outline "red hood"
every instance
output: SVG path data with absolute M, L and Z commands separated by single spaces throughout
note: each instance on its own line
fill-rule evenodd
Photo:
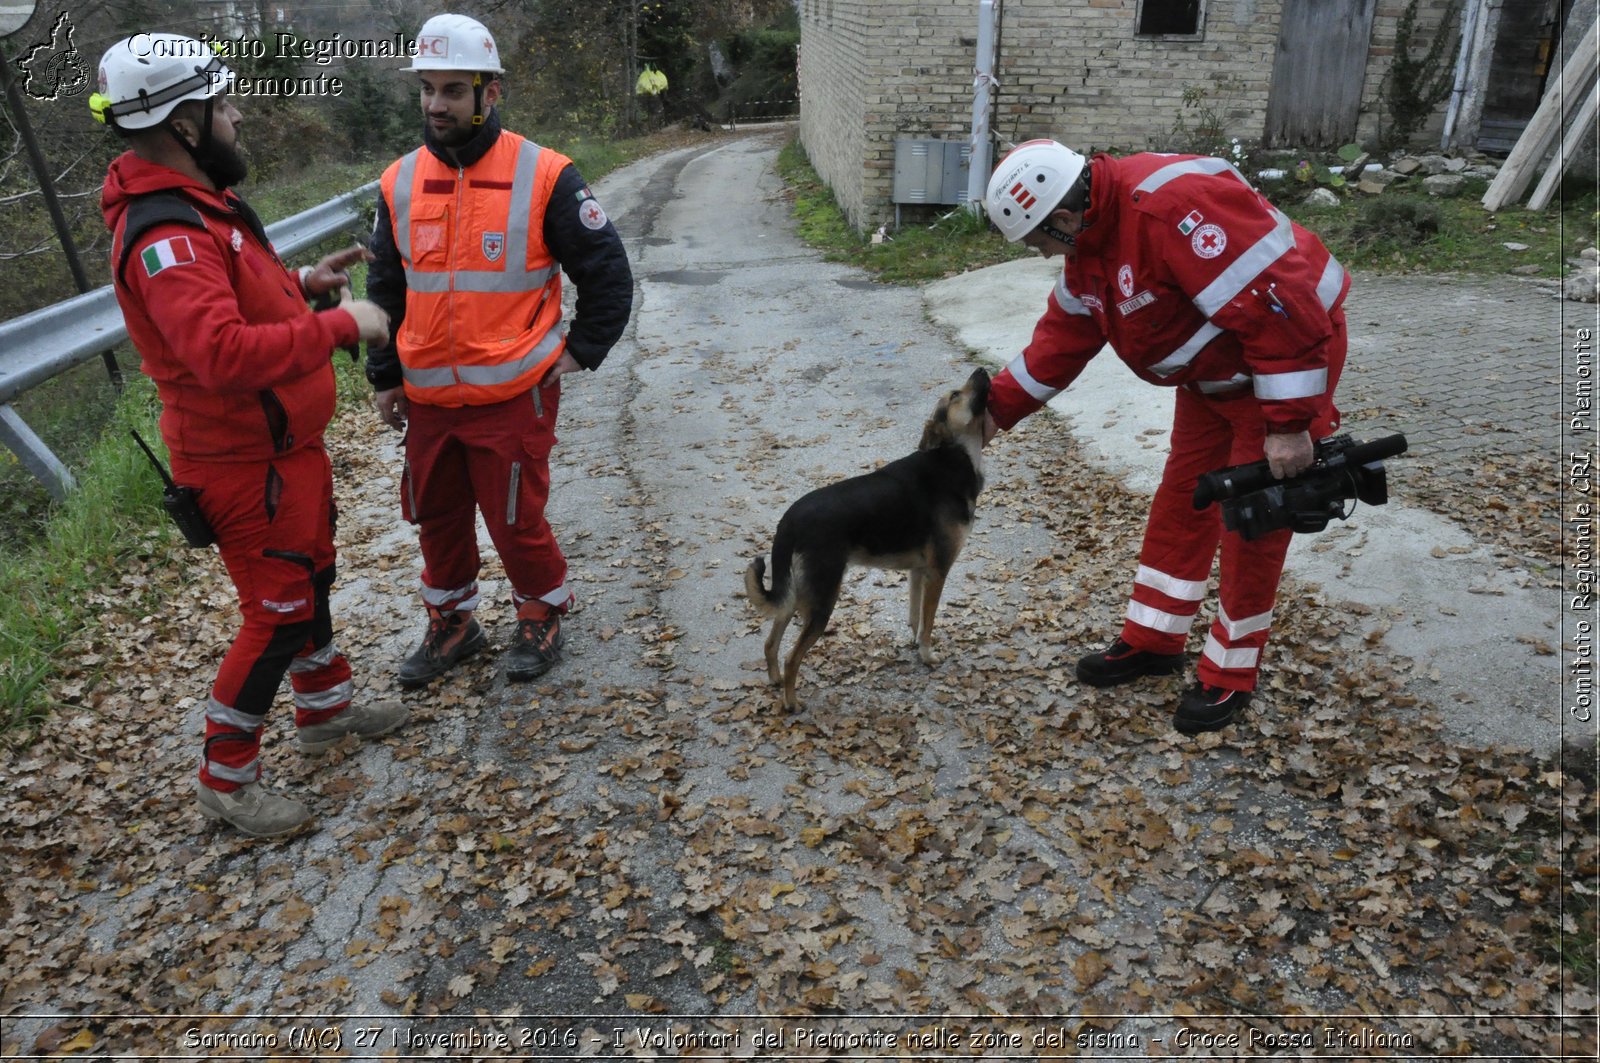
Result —
M 117 158 L 110 165 L 102 190 L 101 206 L 107 226 L 114 231 L 133 197 L 160 191 L 180 190 L 191 200 L 223 210 L 227 209 L 221 194 L 192 178 L 166 166 L 145 161 L 129 150 Z

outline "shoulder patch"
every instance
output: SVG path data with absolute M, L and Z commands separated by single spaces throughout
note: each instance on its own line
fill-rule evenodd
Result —
M 1197 210 L 1193 210 L 1179 222 L 1177 227 L 1181 234 L 1186 235 L 1190 235 L 1199 224 L 1203 221 L 1203 215 Z
M 153 277 L 165 269 L 195 262 L 195 256 L 188 236 L 175 236 L 151 244 L 139 254 L 148 277 Z
M 595 199 L 589 198 L 581 203 L 578 209 L 580 222 L 587 228 L 593 230 L 598 230 L 605 226 L 608 220 L 604 210 Z
M 1227 244 L 1227 235 L 1224 229 L 1213 223 L 1206 223 L 1198 228 L 1191 237 L 1191 246 L 1197 256 L 1208 259 L 1217 257 L 1222 254 Z

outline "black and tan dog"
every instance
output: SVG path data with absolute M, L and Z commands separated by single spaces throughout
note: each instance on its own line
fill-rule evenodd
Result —
M 772 546 L 773 572 L 771 592 L 764 587 L 765 558 L 754 559 L 746 573 L 746 594 L 758 612 L 774 621 L 765 642 L 765 658 L 772 683 L 782 683 L 784 708 L 796 709 L 795 682 L 801 660 L 827 627 L 848 565 L 910 571 L 910 626 L 922 660 L 930 665 L 938 662 L 931 648 L 931 632 L 946 577 L 964 544 L 983 483 L 980 454 L 990 376 L 980 368 L 958 389 L 941 398 L 926 426 L 917 450 L 876 470 L 814 490 L 796 501 L 780 519 Z M 804 625 L 781 673 L 778 652 L 786 627 L 797 613 Z

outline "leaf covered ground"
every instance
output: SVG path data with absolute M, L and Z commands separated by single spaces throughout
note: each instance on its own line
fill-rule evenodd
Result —
M 1239 1015 L 1348 1014 L 1347 1019 L 1262 1019 L 1251 1025 L 1276 1037 L 1334 1027 L 1409 1033 L 1422 1053 L 1552 1055 L 1593 1046 L 1584 1028 L 1534 1016 L 1558 1012 L 1563 971 L 1555 951 L 1563 875 L 1595 873 L 1584 780 L 1514 754 L 1448 748 L 1431 714 L 1404 701 L 1405 668 L 1369 653 L 1352 667 L 1338 647 L 1347 620 L 1308 597 L 1289 637 L 1306 649 L 1272 673 L 1273 713 L 1251 726 L 1187 743 L 1165 721 L 1178 680 L 1116 694 L 1074 692 L 1070 647 L 1093 642 L 1101 617 L 1115 612 L 1141 505 L 1111 483 L 1049 487 L 1058 438 L 1040 431 L 986 496 L 986 523 L 1048 528 L 1049 552 L 985 562 L 986 579 L 1013 583 L 1030 606 L 963 593 L 940 620 L 945 663 L 928 677 L 884 631 L 892 622 L 847 598 L 807 683 L 829 691 L 799 716 L 780 715 L 753 662 L 746 682 L 706 681 L 673 645 L 685 637 L 645 607 L 592 638 L 640 654 L 656 680 L 624 690 L 569 675 L 518 706 L 489 695 L 490 666 L 478 663 L 415 706 L 415 721 L 376 756 L 356 747 L 304 762 L 274 727 L 266 761 L 284 786 L 310 791 L 324 822 L 319 834 L 265 845 L 203 828 L 184 789 L 200 696 L 229 634 L 231 590 L 215 560 L 158 546 L 107 589 L 103 625 L 87 634 L 61 710 L 35 744 L 4 761 L 4 1010 L 102 1016 L 53 1022 L 5 1051 L 172 1052 L 188 1029 L 239 1029 L 226 1012 L 305 1014 L 380 1004 L 404 1015 L 548 1013 L 650 1013 L 1071 1015 L 1072 1036 L 1119 1028 L 1114 1016 L 1174 1012 L 1196 1030 L 1233 1031 Z M 643 587 L 686 577 L 652 558 L 647 524 L 644 552 L 587 544 L 583 563 Z M 389 484 L 369 426 L 333 434 L 342 483 Z M 346 523 L 343 568 L 382 586 L 388 537 Z M 735 780 L 771 765 L 789 781 L 738 797 L 701 795 L 708 774 Z M 151 582 L 173 589 L 161 615 L 122 614 L 118 599 Z M 360 669 L 395 632 L 367 629 L 341 636 Z M 356 999 L 364 969 L 383 971 L 378 1001 Z M 345 878 L 370 883 L 357 908 L 343 908 Z M 670 864 L 639 863 L 643 852 L 675 854 Z M 1363 1019 L 1423 1013 L 1472 1019 Z M 969 1037 L 990 1022 L 948 1023 Z M 212 1019 L 107 1018 L 201 1014 Z

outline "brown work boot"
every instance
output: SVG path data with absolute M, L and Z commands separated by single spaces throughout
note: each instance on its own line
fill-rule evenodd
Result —
M 310 820 L 312 814 L 304 804 L 270 790 L 258 780 L 243 785 L 231 792 L 221 792 L 202 783 L 197 786 L 197 800 L 201 813 L 207 818 L 225 822 L 251 837 L 264 838 L 292 833 Z
M 320 754 L 340 742 L 344 737 L 353 734 L 364 740 L 386 734 L 404 723 L 409 713 L 407 707 L 395 700 L 358 705 L 352 704 L 337 715 L 319 724 L 311 724 L 297 728 L 298 743 L 302 753 L 311 755 Z
M 561 649 L 564 640 L 561 629 L 561 611 L 540 600 L 532 599 L 520 605 L 518 612 L 518 625 L 512 646 L 506 655 L 506 677 L 513 681 L 526 681 L 542 676 L 561 660 Z
M 398 673 L 399 684 L 406 689 L 418 687 L 445 673 L 462 660 L 481 650 L 487 642 L 481 628 L 470 612 L 444 611 L 428 606 L 429 624 L 422 642 L 416 650 L 401 663 Z

